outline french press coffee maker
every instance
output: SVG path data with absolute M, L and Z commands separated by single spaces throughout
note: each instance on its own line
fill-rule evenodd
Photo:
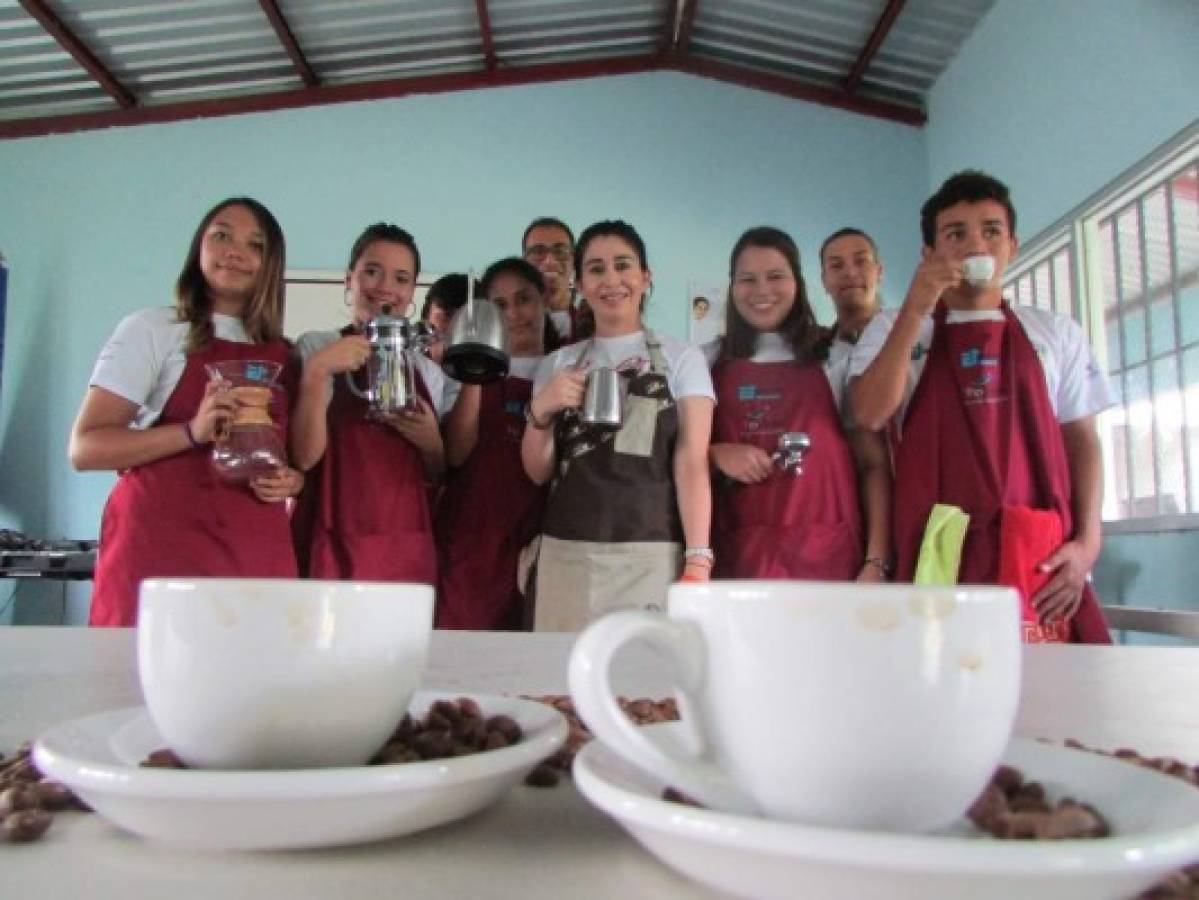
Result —
M 354 394 L 368 403 L 368 415 L 373 418 L 388 418 L 405 411 L 418 409 L 414 355 L 433 342 L 434 332 L 428 323 L 390 315 L 388 307 L 384 307 L 384 312 L 366 323 L 363 330 L 371 351 L 366 363 L 367 385 L 365 392 L 354 383 L 353 373 L 346 373 L 347 383 Z

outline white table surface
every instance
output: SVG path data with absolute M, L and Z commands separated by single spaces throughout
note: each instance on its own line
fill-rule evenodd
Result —
M 553 789 L 515 788 L 502 802 L 465 821 L 383 843 L 339 849 L 283 853 L 192 853 L 165 849 L 124 834 L 94 815 L 60 814 L 46 838 L 32 845 L 0 845 L 0 897 L 30 895 L 40 898 L 142 898 L 334 897 L 361 900 L 371 897 L 520 898 L 592 898 L 703 897 L 711 895 L 661 865 L 565 782 Z M 1132 747 L 1143 753 L 1169 755 L 1199 764 L 1199 649 L 1144 647 L 1032 647 L 1026 649 L 1024 686 L 1016 730 L 1019 734 L 1056 739 L 1072 737 L 1098 748 Z M 140 703 L 132 630 L 0 627 L 0 749 L 11 751 L 16 744 L 67 718 Z M 571 635 L 436 633 L 425 684 L 428 688 L 496 693 L 564 693 Z M 616 679 L 617 690 L 630 696 L 665 696 L 665 675 L 648 655 L 628 654 Z

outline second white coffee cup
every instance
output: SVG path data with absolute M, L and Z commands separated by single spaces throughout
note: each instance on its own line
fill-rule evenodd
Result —
M 578 712 L 598 738 L 630 761 L 711 808 L 825 826 L 901 831 L 933 830 L 958 818 L 985 787 L 1010 736 L 1019 694 L 1021 657 L 1018 596 L 1010 588 L 974 586 L 940 588 L 845 583 L 720 581 L 671 586 L 668 615 L 624 611 L 601 618 L 578 638 L 570 663 L 570 689 Z M 665 740 L 669 735 L 651 736 L 628 721 L 611 693 L 609 670 L 619 649 L 632 641 L 648 641 L 673 667 L 686 741 Z
M 150 715 L 168 747 L 191 767 L 229 769 L 300 768 L 363 765 L 383 745 L 405 713 L 424 672 L 432 624 L 433 592 L 429 585 L 338 582 L 310 580 L 172 578 L 142 582 L 137 639 L 139 676 Z

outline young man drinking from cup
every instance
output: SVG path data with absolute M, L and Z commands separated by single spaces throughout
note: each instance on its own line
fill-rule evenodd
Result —
M 881 311 L 863 333 L 850 366 L 850 403 L 857 425 L 874 430 L 891 429 L 895 472 L 893 521 L 897 580 L 913 580 L 930 511 L 938 504 L 957 506 L 970 517 L 961 553 L 959 583 L 1007 583 L 1019 588 L 1024 600 L 1024 640 L 1110 642 L 1110 636 L 1087 577 L 1099 554 L 1102 467 L 1095 415 L 1111 404 L 1110 392 L 1078 324 L 1070 318 L 1029 307 L 1010 308 L 1001 295 L 1002 273 L 1016 254 L 1015 213 L 1006 185 L 981 172 L 966 171 L 949 178 L 921 209 L 923 256 L 900 309 Z

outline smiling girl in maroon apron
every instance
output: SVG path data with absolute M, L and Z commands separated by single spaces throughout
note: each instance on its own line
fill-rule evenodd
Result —
M 1060 427 L 1050 402 L 1041 362 L 1024 330 L 1005 302 L 1001 307 L 1002 319 L 989 318 L 947 324 L 944 303 L 937 305 L 930 353 L 910 402 L 895 453 L 894 520 L 898 579 L 912 580 L 927 518 L 934 503 L 958 505 L 970 516 L 958 580 L 962 583 L 995 583 L 998 577 L 1001 515 L 1006 506 L 1056 511 L 1065 536 L 1073 534 L 1070 475 Z M 1056 641 L 1111 642 L 1091 585 L 1086 585 L 1078 612 L 1069 623 L 1039 623 L 1025 598 L 1025 641 Z
M 90 617 L 92 625 L 135 625 L 138 587 L 143 578 L 165 576 L 296 577 L 284 499 L 300 488 L 301 476 L 287 467 L 244 484 L 221 479 L 212 466 L 210 442 L 219 424 L 232 413 L 231 400 L 210 382 L 205 365 L 232 360 L 265 360 L 285 366 L 270 412 L 282 442 L 297 376 L 288 345 L 280 336 L 283 304 L 283 236 L 271 214 L 253 200 L 237 198 L 215 206 L 199 226 L 178 284 L 176 310 L 146 310 L 125 319 L 103 352 L 72 433 L 71 456 L 76 468 L 122 470 L 104 510 Z M 154 414 L 155 397 L 169 390 L 160 413 Z M 154 418 L 141 428 L 131 427 L 141 415 Z M 239 335 L 237 340 L 213 336 L 217 332 Z
M 745 232 L 735 245 L 730 261 L 730 290 L 726 313 L 726 330 L 712 374 L 718 397 L 710 456 L 722 477 L 715 482 L 713 527 L 717 577 L 842 580 L 853 580 L 863 568 L 864 550 L 855 466 L 823 365 L 816 358 L 827 340 L 812 315 L 799 267 L 798 249 L 789 236 L 777 229 L 762 227 Z M 780 438 L 800 432 L 808 440 L 808 452 L 788 465 L 780 450 Z
M 291 435 L 297 464 L 312 469 L 292 524 L 302 573 L 313 578 L 436 583 L 437 566 L 429 504 L 429 483 L 440 477 L 443 454 L 436 413 L 445 384 L 439 369 L 422 354 L 412 352 L 418 409 L 382 422 L 369 416 L 368 402 L 351 391 L 346 375 L 354 379 L 360 393 L 366 388 L 365 363 L 371 351 L 360 327 L 375 316 L 409 312 L 419 266 L 419 254 L 411 235 L 393 225 L 380 223 L 365 230 L 353 246 L 346 278 L 348 298 L 355 324 L 337 333 L 311 333 L 297 342 L 306 364 Z
M 511 369 L 506 379 L 486 385 L 464 385 L 454 408 L 446 418 L 447 458 L 451 466 L 435 520 L 440 570 L 437 627 L 482 630 L 517 630 L 523 625 L 523 596 L 518 584 L 519 555 L 539 531 L 546 489 L 530 481 L 523 469 L 520 452 L 535 369 L 541 358 L 546 332 L 543 277 L 528 261 L 513 257 L 496 262 L 482 275 L 481 292 L 502 313 L 511 354 Z

